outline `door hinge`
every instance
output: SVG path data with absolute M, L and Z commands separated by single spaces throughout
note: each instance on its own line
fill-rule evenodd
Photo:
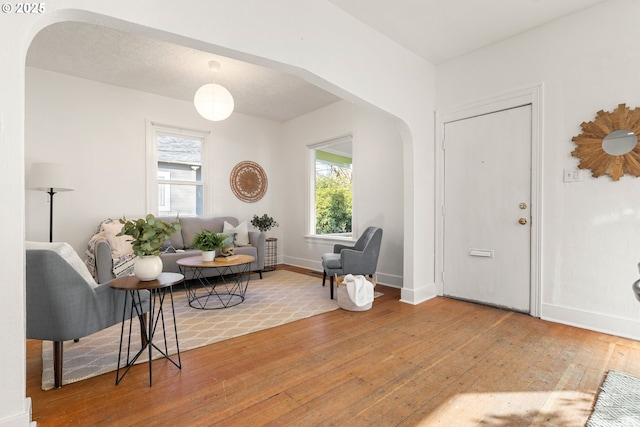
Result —
M 446 212 L 445 205 L 443 205 L 441 211 L 441 215 L 444 216 L 446 215 Z

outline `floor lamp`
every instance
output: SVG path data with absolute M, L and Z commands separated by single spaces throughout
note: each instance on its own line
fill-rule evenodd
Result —
M 49 235 L 49 242 L 53 242 L 53 197 L 57 192 L 68 191 L 73 191 L 70 185 L 67 170 L 64 165 L 51 163 L 34 163 L 31 167 L 31 172 L 30 176 L 29 189 L 48 192 L 50 199 Z

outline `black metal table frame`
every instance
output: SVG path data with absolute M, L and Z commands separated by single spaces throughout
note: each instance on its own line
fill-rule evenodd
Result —
M 193 288 L 187 286 L 186 279 L 184 284 L 190 306 L 197 309 L 210 310 L 229 308 L 238 305 L 244 301 L 251 275 L 249 271 L 251 262 L 226 266 L 180 266 L 181 273 L 187 278 L 186 271 L 189 268 L 193 273 L 191 280 L 197 280 L 200 285 Z M 208 269 L 216 269 L 219 275 L 210 277 L 205 276 L 204 271 Z M 234 283 L 229 284 L 225 276 L 233 273 Z M 204 290 L 204 295 L 198 295 L 198 290 Z M 223 291 L 218 291 L 217 288 L 223 287 Z M 209 304 L 211 300 L 216 305 Z M 237 267 L 235 273 L 233 267 Z M 246 280 L 242 279 L 246 276 Z
M 150 289 L 150 308 L 147 329 L 141 326 L 143 337 L 143 344 L 140 350 L 130 359 L 133 315 L 129 319 L 129 330 L 127 346 L 127 353 L 126 364 L 121 368 L 125 370 L 121 376 L 119 374 L 121 367 L 123 339 L 124 335 L 124 326 L 126 322 L 127 300 L 127 296 L 131 295 L 131 311 L 135 310 L 137 316 L 144 315 L 141 311 L 141 299 L 139 290 L 127 290 L 124 301 L 123 318 L 121 329 L 120 345 L 116 375 L 116 385 L 119 384 L 144 351 L 148 348 L 149 358 L 149 385 L 152 386 L 152 350 L 154 348 L 179 369 L 181 369 L 181 362 L 174 305 L 172 286 L 168 286 L 155 289 Z M 178 362 L 168 355 L 168 348 L 163 306 L 168 288 L 170 295 Z M 159 325 L 160 319 L 164 341 L 164 351 L 153 343 L 153 339 Z M 156 313 L 156 298 L 159 302 Z

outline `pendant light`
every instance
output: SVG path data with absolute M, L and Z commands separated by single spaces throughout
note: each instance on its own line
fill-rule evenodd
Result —
M 220 85 L 215 83 L 215 76 L 218 72 L 221 64 L 215 61 L 209 61 L 209 67 L 214 75 L 214 83 L 205 84 L 198 89 L 194 96 L 194 105 L 199 114 L 206 119 L 212 121 L 220 121 L 229 117 L 233 111 L 234 107 L 234 101 L 232 96 L 227 89 Z

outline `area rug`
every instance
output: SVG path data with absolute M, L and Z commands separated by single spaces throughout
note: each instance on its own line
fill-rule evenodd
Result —
M 640 378 L 621 372 L 610 370 L 607 375 L 602 385 L 592 414 L 587 423 L 587 427 L 605 427 L 622 426 L 627 427 L 640 426 Z
M 244 302 L 234 307 L 218 310 L 200 310 L 189 307 L 183 286 L 174 286 L 174 301 L 180 350 L 181 354 L 185 351 L 228 339 L 277 326 L 337 309 L 337 302 L 330 299 L 328 290 L 314 277 L 285 270 L 278 270 L 264 274 L 262 281 L 252 274 Z M 63 367 L 63 385 L 68 384 L 115 370 L 117 366 L 121 329 L 121 323 L 94 334 L 83 338 L 78 342 L 70 341 L 64 342 Z M 53 369 L 53 342 L 43 342 L 43 361 L 42 390 L 48 390 L 54 388 Z M 167 325 L 167 338 L 169 345 L 169 354 L 176 354 L 172 312 L 165 307 L 165 321 Z M 134 328 L 132 343 L 138 343 L 140 335 L 138 322 L 133 322 Z M 137 363 L 147 361 L 146 350 Z M 154 350 L 154 359 L 161 356 Z M 156 337 L 156 344 L 162 337 Z M 115 378 L 108 377 L 115 382 Z

